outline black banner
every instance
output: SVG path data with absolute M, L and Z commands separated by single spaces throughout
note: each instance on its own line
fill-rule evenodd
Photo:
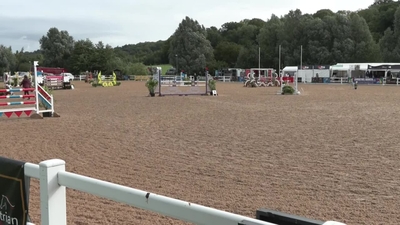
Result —
M 25 162 L 18 161 L 6 158 L 0 157 L 0 225 L 25 225 L 28 220 L 28 198 L 25 178 L 24 167 Z
M 388 69 L 393 69 L 398 70 L 400 69 L 400 65 L 384 65 L 374 66 L 368 65 L 368 69 L 377 70 L 383 70 L 381 71 Z

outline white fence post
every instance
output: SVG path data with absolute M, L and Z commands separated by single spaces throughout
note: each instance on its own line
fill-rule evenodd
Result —
M 67 225 L 66 212 L 66 187 L 59 185 L 58 180 L 58 171 L 65 171 L 65 161 L 58 159 L 52 159 L 54 160 L 49 160 L 39 163 L 40 173 L 40 196 L 41 218 L 41 225 Z

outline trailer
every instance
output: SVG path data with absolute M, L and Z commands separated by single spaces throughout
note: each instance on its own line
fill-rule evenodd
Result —
M 38 81 L 39 85 L 43 85 L 51 89 L 72 89 L 72 80 L 69 74 L 67 73 L 62 73 L 62 75 L 56 76 L 55 75 L 51 76 L 42 76 L 41 75 L 42 79 L 38 79 Z M 41 82 L 40 84 L 39 82 L 40 80 Z

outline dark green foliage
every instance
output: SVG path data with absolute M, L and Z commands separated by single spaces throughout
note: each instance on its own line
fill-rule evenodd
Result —
M 146 81 L 145 85 L 148 89 L 150 94 L 154 94 L 155 92 L 155 88 L 156 88 L 158 84 L 158 80 L 154 79 L 152 78 L 154 77 L 149 77 L 151 78 L 147 81 Z
M 73 37 L 69 35 L 68 31 L 60 31 L 54 27 L 49 29 L 46 36 L 42 36 L 39 42 L 41 46 L 41 50 L 44 56 L 44 62 L 42 62 L 48 66 L 55 67 L 68 67 L 68 61 L 71 56 L 74 49 L 74 41 Z
M 209 80 L 208 83 L 209 87 L 211 91 L 214 90 L 216 90 L 216 80 Z
M 295 92 L 294 88 L 291 86 L 287 85 L 283 87 L 282 90 L 282 94 L 285 95 L 293 95 Z
M 381 49 L 383 58 L 385 61 L 396 62 L 400 61 L 400 38 L 400 7 L 398 7 L 395 13 L 395 17 L 394 21 L 393 28 L 387 28 L 383 36 L 380 40 L 379 44 Z
M 207 33 L 205 28 L 196 21 L 188 17 L 186 17 L 179 25 L 174 34 L 171 40 L 169 59 L 169 63 L 173 65 L 176 64 L 178 65 L 178 71 L 184 70 L 186 72 L 190 74 L 194 74 L 195 73 L 199 74 L 204 73 L 205 69 L 207 66 L 207 62 L 211 62 L 214 58 L 213 49 L 209 40 L 207 40 Z

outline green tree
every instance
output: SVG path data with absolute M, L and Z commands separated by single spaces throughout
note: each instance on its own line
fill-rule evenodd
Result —
M 14 68 L 17 72 L 19 69 L 19 67 L 23 60 L 24 56 L 24 48 L 20 48 L 22 49 L 19 51 L 17 50 L 15 54 L 14 54 L 16 62 L 15 64 L 15 68 Z
M 108 62 L 115 57 L 116 57 L 114 50 L 110 45 L 106 44 L 106 45 L 101 41 L 99 41 L 96 45 L 95 43 L 95 48 L 93 56 L 91 61 L 92 69 L 95 70 L 102 71 L 103 74 L 109 73 L 108 74 L 112 73 L 113 69 L 114 70 L 119 68 L 112 68 L 113 65 Z
M 189 73 L 197 73 L 204 70 L 207 65 L 207 62 L 211 62 L 213 59 L 213 50 L 210 41 L 206 37 L 206 32 L 205 28 L 196 21 L 188 17 L 186 17 L 179 25 L 172 38 L 171 43 L 171 47 L 169 56 L 169 60 L 170 64 L 175 64 L 176 58 L 178 61 L 179 69 L 182 69 Z
M 256 26 L 258 29 L 259 30 L 264 26 L 266 22 L 263 20 L 258 18 L 254 18 L 252 19 L 247 21 L 247 24 L 250 25 Z
M 217 45 L 214 51 L 215 60 L 224 62 L 230 67 L 234 67 L 238 59 L 239 54 L 241 49 L 241 45 L 231 42 L 223 41 Z
M 314 19 L 315 18 L 323 19 L 328 16 L 333 16 L 336 14 L 329 9 L 322 9 L 320 10 L 319 10 L 315 13 L 313 15 Z
M 15 70 L 16 60 L 15 56 L 12 52 L 12 48 L 11 47 L 7 47 L 3 45 L 0 45 L 0 71 L 2 75 L 4 73 L 2 72 L 10 71 L 14 72 Z
M 400 5 L 400 2 L 391 0 L 377 0 L 370 6 L 367 9 L 361 10 L 358 12 L 360 16 L 362 16 L 366 21 L 369 27 L 375 41 L 378 42 L 383 36 L 385 31 L 389 28 L 393 29 L 394 27 L 395 13 L 397 9 Z
M 242 46 L 239 53 L 237 61 L 235 67 L 240 68 L 253 68 L 258 67 L 258 61 L 259 63 L 258 56 L 258 48 L 257 46 L 247 47 Z
M 129 63 L 127 66 L 126 70 L 126 74 L 131 75 L 147 75 L 148 73 L 147 67 L 144 64 L 140 63 Z
M 306 15 L 303 16 L 301 11 L 298 9 L 292 10 L 286 15 L 282 19 L 283 26 L 282 30 L 279 34 L 278 38 L 279 42 L 282 46 L 282 61 L 281 59 L 282 66 L 294 65 L 298 65 L 300 62 L 300 46 L 307 47 L 306 45 L 308 40 L 306 38 L 307 31 L 306 30 L 306 24 L 305 20 L 308 20 L 312 16 Z M 307 56 L 302 59 L 307 60 Z M 276 51 L 275 56 L 279 53 Z
M 80 74 L 80 72 L 91 71 L 93 70 L 92 63 L 95 59 L 93 58 L 96 50 L 93 43 L 88 39 L 84 40 L 80 40 L 76 42 L 75 42 L 73 51 L 72 52 L 69 62 L 68 69 L 74 74 Z
M 389 28 L 385 31 L 384 35 L 380 41 L 381 42 L 379 42 L 382 53 L 382 57 L 384 61 L 389 62 L 396 62 L 400 60 L 400 39 L 399 41 L 400 35 L 400 7 L 398 7 L 395 14 L 394 27 L 393 29 Z
M 148 61 L 150 63 L 161 63 L 159 62 L 154 62 L 157 61 L 153 59 L 154 56 L 159 58 L 156 60 L 158 61 L 162 59 L 165 63 L 165 61 L 168 61 L 168 51 L 166 53 L 163 49 L 166 43 L 166 41 L 158 41 L 156 42 L 144 42 L 135 44 L 131 44 L 125 45 L 121 47 L 116 47 L 115 50 L 119 52 L 126 52 L 130 57 L 129 61 L 138 62 Z M 168 44 L 168 48 L 167 50 L 169 50 L 169 46 Z
M 161 48 L 160 56 L 161 60 L 160 64 L 168 64 L 169 62 L 169 56 L 170 48 L 171 44 L 172 36 L 168 38 L 163 44 Z
M 242 23 L 233 22 L 229 22 L 222 25 L 220 31 L 223 38 L 225 40 L 230 42 L 239 43 L 239 42 L 242 37 L 237 33 L 238 29 L 244 24 Z
M 260 29 L 260 28 L 255 25 L 249 24 L 249 22 L 247 21 L 243 21 L 244 24 L 236 30 L 236 35 L 237 35 L 242 38 L 240 38 L 237 43 L 243 46 L 248 47 L 258 45 L 257 40 L 256 41 L 258 33 L 259 35 Z
M 56 28 L 50 28 L 46 36 L 44 36 L 39 40 L 41 48 L 43 52 L 44 58 L 45 59 L 44 64 L 48 66 L 61 67 L 68 67 L 67 63 L 72 53 L 74 45 L 74 41 L 73 37 L 69 35 L 68 31 L 60 31 Z
M 44 60 L 44 58 L 40 50 L 39 50 L 32 52 L 26 52 L 23 47 L 20 51 L 17 50 L 15 54 L 14 53 L 16 59 L 15 70 L 16 71 L 31 71 L 32 69 L 33 60 L 34 61 L 39 61 L 41 64 Z
M 382 57 L 385 62 L 395 62 L 399 61 L 400 58 L 397 52 L 396 53 L 397 47 L 397 43 L 398 39 L 394 33 L 389 27 L 385 32 L 383 37 L 382 38 L 379 43 L 380 45 Z
M 377 62 L 381 60 L 379 45 L 374 41 L 368 26 L 364 18 L 360 17 L 358 14 L 353 12 L 349 17 L 349 24 L 351 32 L 351 39 L 354 44 L 353 48 L 353 53 L 351 57 L 351 62 Z
M 27 71 L 32 69 L 32 65 L 33 61 L 39 61 L 39 63 L 45 62 L 44 61 L 44 57 L 41 51 L 39 50 L 32 52 L 24 52 L 24 63 L 20 66 L 25 68 L 23 70 L 22 68 L 19 70 L 23 71 Z
M 207 36 L 207 40 L 209 40 L 211 44 L 211 45 L 214 49 L 223 39 L 221 34 L 217 28 L 213 26 L 211 27 L 206 29 Z
M 280 34 L 283 32 L 283 23 L 280 18 L 273 14 L 269 20 L 265 24 L 261 29 L 257 39 L 263 54 L 263 61 L 266 65 L 264 66 L 269 67 L 278 68 L 279 59 L 278 58 L 278 47 L 281 43 L 279 37 L 284 34 Z
M 307 41 L 304 47 L 303 56 L 303 64 L 316 64 L 320 65 L 325 64 L 334 64 L 333 61 L 334 61 L 329 47 L 333 45 L 330 43 L 332 40 L 332 35 L 329 31 L 327 25 L 321 18 L 325 18 L 330 15 L 325 15 L 327 16 L 315 17 L 307 21 L 306 26 L 307 33 L 306 34 Z
M 110 75 L 114 70 L 118 69 L 125 73 L 127 72 L 126 68 L 125 63 L 122 59 L 116 56 L 113 56 L 107 61 L 106 66 L 107 69 L 106 70 Z

